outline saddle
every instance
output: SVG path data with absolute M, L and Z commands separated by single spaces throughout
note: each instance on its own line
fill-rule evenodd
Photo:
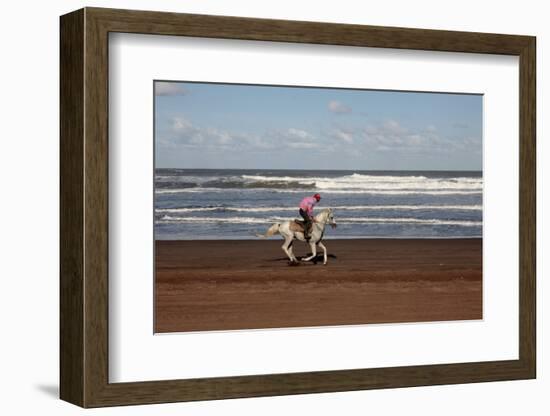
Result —
M 305 221 L 294 219 L 290 224 L 290 230 L 294 231 L 295 232 L 304 232 Z

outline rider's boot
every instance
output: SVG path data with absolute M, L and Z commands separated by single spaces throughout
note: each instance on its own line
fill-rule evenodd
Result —
M 307 243 L 309 241 L 310 237 L 310 224 L 309 222 L 305 222 L 304 225 L 304 237 Z

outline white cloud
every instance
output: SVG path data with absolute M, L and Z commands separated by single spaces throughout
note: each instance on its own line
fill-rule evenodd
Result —
M 356 134 L 362 138 L 365 145 L 372 150 L 383 152 L 401 152 L 421 154 L 446 154 L 451 153 L 457 150 L 476 152 L 480 146 L 480 139 L 476 140 L 471 138 L 456 138 L 450 139 L 439 133 L 436 127 L 432 125 L 428 125 L 421 129 L 414 130 L 404 127 L 395 120 L 387 120 L 379 125 L 369 125 Z
M 349 130 L 338 129 L 331 132 L 331 135 L 340 141 L 349 144 L 353 143 L 354 141 L 353 133 Z
M 155 88 L 155 96 L 180 96 L 186 94 L 186 90 L 181 83 L 173 82 L 155 82 L 154 86 Z
M 186 119 L 179 117 L 177 117 L 172 120 L 172 124 L 171 128 L 173 135 L 174 139 L 174 144 L 193 144 L 197 145 L 203 143 L 205 139 L 203 132 L 200 128 L 195 127 L 191 122 Z
M 403 128 L 397 121 L 393 120 L 386 120 L 383 124 L 383 130 L 384 132 L 396 135 L 401 135 L 406 133 L 407 129 Z
M 161 144 L 166 147 L 175 147 L 179 146 L 192 147 L 207 149 L 217 149 L 226 151 L 237 150 L 256 150 L 273 148 L 273 146 L 261 137 L 257 135 L 246 133 L 234 132 L 213 127 L 208 127 L 196 126 L 184 117 L 174 117 L 171 121 L 168 135 L 164 135 Z
M 189 121 L 185 119 L 180 117 L 177 117 L 172 120 L 172 126 L 175 131 L 182 132 L 188 131 L 194 128 L 192 125 Z
M 319 142 L 318 138 L 310 132 L 302 129 L 292 127 L 282 130 L 275 130 L 268 133 L 265 138 L 271 145 L 273 149 L 282 150 L 286 148 L 301 149 L 314 149 L 319 147 Z
M 436 126 L 432 125 L 428 125 L 426 128 L 426 131 L 431 132 L 436 132 L 437 130 Z
M 332 112 L 338 114 L 347 114 L 352 112 L 352 108 L 338 101 L 334 100 L 333 100 L 328 103 L 328 109 Z
M 420 146 L 425 145 L 427 142 L 427 137 L 419 134 L 412 134 L 407 136 L 407 142 L 409 145 Z
M 318 144 L 309 142 L 290 142 L 286 144 L 288 145 L 288 146 L 295 149 L 310 149 L 317 148 L 318 146 Z
M 176 144 L 191 145 L 230 145 L 233 141 L 233 137 L 229 132 L 210 127 L 204 128 L 193 125 L 189 120 L 181 117 L 175 117 L 172 121 L 171 129 L 173 134 L 172 135 Z
M 176 149 L 180 147 L 194 148 L 198 150 L 226 152 L 247 152 L 266 153 L 283 152 L 290 149 L 303 153 L 330 154 L 350 151 L 354 154 L 371 154 L 375 152 L 390 154 L 391 152 L 412 155 L 440 155 L 451 154 L 457 151 L 462 153 L 466 152 L 477 153 L 481 152 L 481 139 L 477 137 L 447 137 L 439 132 L 434 126 L 429 125 L 413 129 L 404 126 L 394 120 L 388 120 L 375 124 L 370 124 L 364 127 L 336 126 L 316 134 L 306 129 L 295 127 L 273 130 L 260 133 L 227 130 L 211 126 L 198 126 L 183 116 L 173 118 L 159 137 L 157 142 L 161 147 Z
M 286 132 L 286 136 L 289 138 L 294 138 L 304 140 L 313 140 L 314 136 L 310 133 L 304 130 L 293 128 L 289 128 Z
M 314 135 L 306 130 L 293 127 L 282 130 L 275 130 L 262 135 L 245 132 L 237 132 L 220 129 L 213 127 L 204 127 L 195 125 L 184 117 L 174 117 L 169 124 L 169 135 L 164 135 L 161 144 L 167 147 L 183 146 L 192 147 L 201 147 L 207 149 L 217 149 L 229 151 L 237 150 L 248 151 L 284 150 L 285 148 L 300 149 L 313 149 L 320 146 Z

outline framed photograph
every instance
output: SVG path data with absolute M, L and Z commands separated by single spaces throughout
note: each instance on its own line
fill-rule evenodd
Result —
M 525 379 L 536 377 L 535 290 L 535 37 L 91 8 L 61 16 L 61 352 L 61 398 L 83 407 L 92 407 Z

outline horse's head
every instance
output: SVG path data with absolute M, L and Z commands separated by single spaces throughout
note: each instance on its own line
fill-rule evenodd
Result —
M 337 225 L 335 220 L 333 212 L 331 208 L 328 208 L 325 210 L 326 214 L 326 218 L 325 222 L 331 226 L 332 228 L 336 228 Z

